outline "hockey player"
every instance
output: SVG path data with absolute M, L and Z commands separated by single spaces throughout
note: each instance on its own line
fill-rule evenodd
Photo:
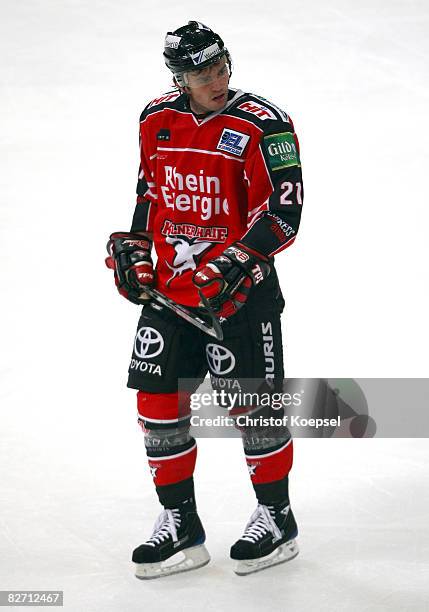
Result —
M 223 377 L 282 381 L 284 375 L 280 319 L 284 304 L 273 262 L 274 256 L 294 242 L 300 221 L 303 193 L 298 142 L 291 118 L 282 110 L 262 97 L 230 87 L 231 57 L 221 38 L 204 24 L 192 21 L 165 36 L 164 60 L 174 77 L 175 88 L 147 104 L 140 118 L 140 164 L 137 189 L 137 202 L 130 232 L 115 232 L 110 236 L 108 264 L 115 269 L 115 281 L 120 294 L 135 304 L 145 303 L 139 322 L 129 372 L 128 386 L 137 390 L 138 418 L 144 432 L 147 457 L 160 503 L 164 508 L 149 539 L 132 552 L 138 578 L 151 578 L 202 567 L 211 559 L 204 544 L 206 535 L 196 509 L 193 476 L 198 446 L 189 432 L 189 398 L 178 390 L 178 378 L 195 379 L 196 388 L 209 369 L 213 382 Z M 236 572 L 241 576 L 290 559 L 299 554 L 296 542 L 297 527 L 289 502 L 288 475 L 292 465 L 292 441 L 288 429 L 241 428 L 245 456 L 258 504 L 242 535 L 231 548 L 231 558 L 237 561 Z M 149 299 L 144 291 L 153 286 L 176 302 L 192 309 L 199 308 L 201 291 L 222 323 L 224 338 L 218 342 Z M 152 262 L 152 243 L 158 256 L 155 272 Z

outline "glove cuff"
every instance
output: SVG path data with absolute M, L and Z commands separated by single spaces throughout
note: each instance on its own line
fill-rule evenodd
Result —
M 142 235 L 135 232 L 122 232 L 118 231 L 111 234 L 107 247 L 109 254 L 111 254 L 111 245 L 117 240 L 122 240 L 122 251 L 126 247 L 136 247 L 143 250 L 150 252 L 153 244 L 152 240 Z
M 235 264 L 241 268 L 252 280 L 253 284 L 256 285 L 267 277 L 270 271 L 269 260 L 266 256 L 248 247 L 238 241 L 235 242 L 226 249 L 223 254 Z

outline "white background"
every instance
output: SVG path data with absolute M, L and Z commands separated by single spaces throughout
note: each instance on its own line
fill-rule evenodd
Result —
M 297 440 L 291 492 L 301 531 L 301 556 L 291 563 L 241 580 L 232 573 L 228 553 L 255 506 L 238 440 L 201 441 L 196 477 L 199 507 L 214 562 L 198 572 L 149 583 L 134 580 L 129 562 L 130 550 L 147 538 L 159 510 L 146 465 L 142 436 L 136 425 L 134 393 L 124 387 L 138 309 L 116 295 L 111 275 L 103 264 L 105 243 L 111 230 L 128 229 L 134 206 L 138 156 L 138 116 L 147 101 L 170 88 L 171 79 L 161 57 L 164 33 L 196 18 L 221 33 L 234 59 L 233 86 L 263 95 L 291 113 L 301 144 L 305 189 L 305 203 L 300 234 L 293 247 L 276 259 L 287 303 L 284 325 L 287 375 L 301 377 L 428 377 L 428 164 L 428 4 L 421 1 L 241 2 L 143 2 L 2 0 L 0 20 L 1 110 L 1 308 L 0 589 L 64 589 L 66 610 L 160 610 L 169 605 L 181 610 L 216 610 L 229 604 L 248 610 L 427 610 L 429 557 L 427 472 L 429 457 L 426 440 Z

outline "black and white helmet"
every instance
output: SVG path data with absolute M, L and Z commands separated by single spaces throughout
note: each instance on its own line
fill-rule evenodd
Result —
M 212 64 L 218 62 L 220 58 L 225 56 L 231 72 L 231 57 L 220 36 L 214 32 L 208 27 L 201 23 L 196 21 L 189 21 L 188 24 L 177 29 L 172 32 L 168 32 L 165 39 L 163 55 L 167 66 L 173 74 L 179 86 L 185 86 L 186 82 L 184 78 L 185 73 L 196 70 L 201 70 Z

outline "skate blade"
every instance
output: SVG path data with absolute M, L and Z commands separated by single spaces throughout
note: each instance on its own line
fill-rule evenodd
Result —
M 242 576 L 248 575 L 291 560 L 297 556 L 299 552 L 297 541 L 293 539 L 280 546 L 271 553 L 258 559 L 242 560 L 238 562 L 234 571 L 237 575 Z
M 139 580 L 152 579 L 192 570 L 202 567 L 210 562 L 210 557 L 209 553 L 204 545 L 197 546 L 188 548 L 180 551 L 166 560 L 158 563 L 142 563 L 134 564 L 136 569 L 135 575 Z

